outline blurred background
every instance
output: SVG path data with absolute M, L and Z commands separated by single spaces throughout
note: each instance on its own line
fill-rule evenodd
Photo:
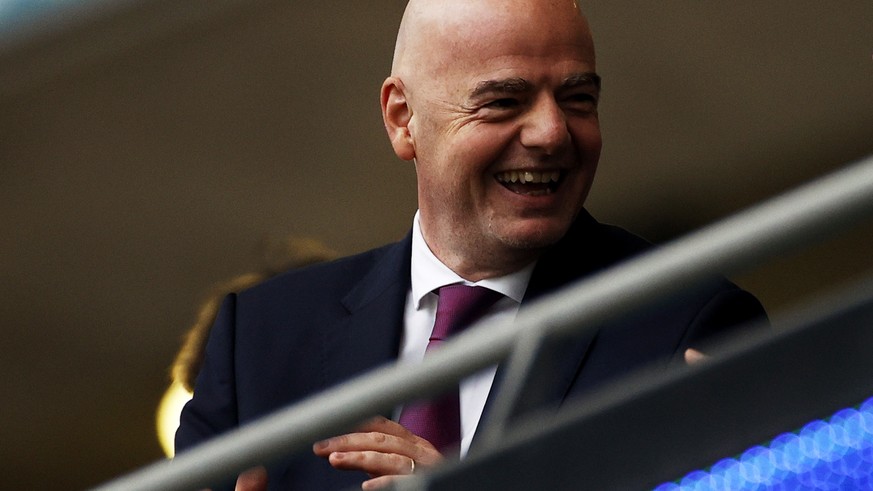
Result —
M 82 489 L 163 457 L 154 431 L 155 409 L 168 383 L 168 367 L 206 292 L 213 284 L 263 266 L 263 245 L 290 236 L 314 238 L 345 255 L 400 238 L 407 231 L 415 210 L 414 168 L 393 155 L 382 128 L 377 92 L 390 67 L 394 36 L 405 2 L 401 0 L 341 1 L 0 0 L 0 394 L 0 489 Z M 605 144 L 597 181 L 587 206 L 599 220 L 622 225 L 658 243 L 668 240 L 837 169 L 873 151 L 873 4 L 869 0 L 738 2 L 672 1 L 648 5 L 620 0 L 582 2 L 594 29 L 604 86 L 601 113 Z M 733 278 L 758 296 L 774 316 L 819 294 L 873 273 L 873 220 Z

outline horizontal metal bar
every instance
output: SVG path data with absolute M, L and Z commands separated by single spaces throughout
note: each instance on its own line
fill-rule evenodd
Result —
M 773 199 L 574 285 L 530 306 L 511 324 L 483 323 L 468 330 L 420 364 L 397 364 L 373 371 L 199 446 L 169 462 L 159 462 L 95 489 L 100 491 L 183 490 L 203 487 L 248 467 L 289 455 L 309 450 L 313 441 L 338 434 L 370 415 L 384 412 L 409 399 L 434 393 L 467 375 L 494 364 L 508 355 L 514 341 L 523 330 L 542 329 L 544 333 L 591 329 L 613 317 L 674 293 L 718 273 L 728 273 L 838 230 L 873 212 L 873 156 L 794 191 Z

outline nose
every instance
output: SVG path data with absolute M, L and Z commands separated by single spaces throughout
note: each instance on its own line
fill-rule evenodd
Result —
M 528 148 L 537 149 L 548 155 L 553 155 L 566 146 L 570 139 L 566 117 L 562 109 L 551 96 L 542 96 L 535 101 L 534 105 L 530 107 L 526 114 L 520 134 L 521 144 Z

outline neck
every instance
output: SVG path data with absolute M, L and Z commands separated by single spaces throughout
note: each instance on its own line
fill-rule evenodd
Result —
M 537 259 L 541 251 L 534 250 L 503 251 L 498 254 L 492 253 L 482 250 L 473 254 L 452 252 L 452 250 L 445 250 L 428 245 L 435 256 L 445 265 L 461 277 L 470 282 L 475 282 L 485 279 L 501 277 L 517 272 L 529 265 Z

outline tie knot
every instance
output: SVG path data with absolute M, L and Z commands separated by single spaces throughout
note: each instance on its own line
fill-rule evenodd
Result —
M 484 287 L 455 284 L 442 287 L 438 290 L 439 298 L 435 323 L 432 334 L 431 339 L 442 340 L 461 330 L 476 321 L 498 300 L 504 295 Z

